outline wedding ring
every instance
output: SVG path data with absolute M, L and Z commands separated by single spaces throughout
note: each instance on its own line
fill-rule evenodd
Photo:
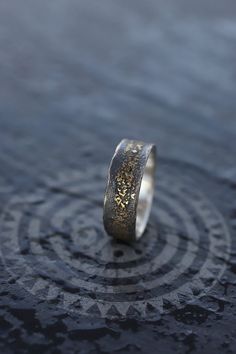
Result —
M 104 227 L 108 234 L 120 240 L 128 242 L 139 239 L 144 233 L 149 218 L 154 192 L 154 186 L 156 162 L 156 149 L 155 145 L 133 140 L 123 139 L 117 147 L 111 162 L 109 170 L 107 186 L 104 201 L 104 216 L 103 214 Z

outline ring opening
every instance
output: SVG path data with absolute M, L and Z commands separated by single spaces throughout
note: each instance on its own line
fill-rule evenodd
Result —
M 151 151 L 146 164 L 143 175 L 141 183 L 140 191 L 139 196 L 137 208 L 136 223 L 135 230 L 136 228 L 136 238 L 139 239 L 142 235 L 146 227 L 150 213 L 151 209 L 152 202 L 154 194 L 154 186 L 155 164 L 155 152 Z

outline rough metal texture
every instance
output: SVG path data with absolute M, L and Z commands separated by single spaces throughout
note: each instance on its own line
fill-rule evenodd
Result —
M 135 241 L 142 233 L 139 236 L 136 226 L 136 219 L 139 215 L 137 210 L 141 183 L 150 153 L 153 153 L 153 164 L 151 174 L 152 172 L 152 181 L 154 182 L 156 155 L 156 150 L 153 145 L 138 141 L 123 139 L 117 147 L 111 163 L 108 174 L 108 184 L 105 192 L 104 213 L 104 217 L 103 218 L 106 231 L 117 239 L 129 242 Z M 151 194 L 154 190 L 154 186 L 150 192 Z M 149 207 L 146 202 L 145 208 Z
M 1 167 L 0 184 L 0 257 L 0 353 L 157 353 L 235 353 L 236 303 L 236 252 L 235 241 L 236 219 L 236 176 L 235 157 L 236 143 L 235 58 L 236 50 L 235 1 L 139 0 L 101 1 L 25 1 L 5 1 L 0 2 L 0 163 Z M 107 169 L 115 144 L 128 135 L 132 138 L 157 143 L 160 156 L 157 196 L 146 234 L 134 247 L 115 242 L 104 233 L 102 222 L 103 197 Z

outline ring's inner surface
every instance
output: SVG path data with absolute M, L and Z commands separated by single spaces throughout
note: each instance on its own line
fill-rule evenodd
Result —
M 144 172 L 141 184 L 138 202 L 137 208 L 136 225 L 136 235 L 137 239 L 141 237 L 144 231 L 150 214 L 153 196 L 154 194 L 154 184 L 155 162 L 155 157 L 153 152 L 151 152 L 148 158 Z

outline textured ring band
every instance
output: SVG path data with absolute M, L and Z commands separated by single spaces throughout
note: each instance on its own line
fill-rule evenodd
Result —
M 103 215 L 104 225 L 107 233 L 118 239 L 129 242 L 140 238 L 144 232 L 149 218 L 154 192 L 154 185 L 156 161 L 156 149 L 155 145 L 133 140 L 123 139 L 116 149 L 110 165 L 108 180 L 104 201 L 104 217 Z

